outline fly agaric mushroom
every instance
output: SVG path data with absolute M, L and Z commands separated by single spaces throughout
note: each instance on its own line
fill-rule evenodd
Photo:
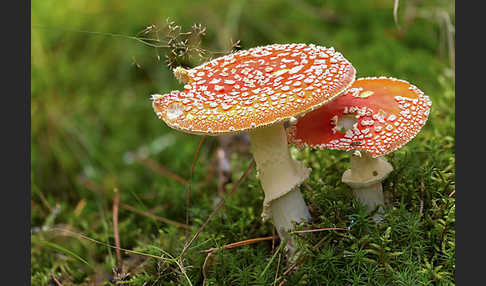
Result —
M 430 98 L 416 87 L 405 81 L 392 78 L 381 77 L 379 78 L 364 78 L 356 80 L 351 87 L 341 96 L 324 106 L 306 114 L 297 120 L 288 130 L 289 142 L 294 143 L 298 148 L 308 146 L 313 148 L 352 151 L 350 162 L 350 169 L 346 170 L 341 180 L 352 188 L 354 194 L 362 204 L 366 205 L 370 211 L 384 204 L 382 182 L 394 168 L 383 156 L 399 148 L 415 137 L 427 120 L 431 104 Z M 375 221 L 381 220 L 381 215 L 377 213 L 374 217 Z
M 175 76 L 185 84 L 183 91 L 174 91 L 164 95 L 152 95 L 153 107 L 158 117 L 171 127 L 180 131 L 201 135 L 218 135 L 248 132 L 251 143 L 251 151 L 256 161 L 258 176 L 265 194 L 262 217 L 266 219 L 272 217 L 280 237 L 293 227 L 292 222 L 300 222 L 311 219 L 308 209 L 297 186 L 308 177 L 310 170 L 301 163 L 291 158 L 284 126 L 285 121 L 321 106 L 342 93 L 355 81 L 355 69 L 340 53 L 331 48 L 302 44 L 274 44 L 237 52 L 212 60 L 192 69 L 188 70 L 179 67 L 174 70 Z

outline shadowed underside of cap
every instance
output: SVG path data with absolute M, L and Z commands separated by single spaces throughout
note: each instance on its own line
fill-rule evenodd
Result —
M 275 44 L 237 52 L 211 61 L 187 71 L 184 76 L 186 83 L 183 91 L 173 91 L 167 94 L 152 96 L 154 110 L 159 118 L 163 120 L 171 127 L 188 133 L 214 135 L 239 132 L 276 123 L 312 110 L 326 103 L 340 94 L 353 83 L 355 76 L 355 69 L 340 53 L 331 48 L 302 44 Z
M 355 150 L 368 152 L 372 157 L 382 156 L 399 148 L 415 137 L 427 120 L 430 111 L 431 103 L 430 98 L 416 87 L 405 81 L 392 78 L 382 77 L 378 78 L 364 78 L 356 80 L 352 86 L 345 93 L 326 105 L 299 118 L 295 124 L 288 129 L 288 141 L 300 147 L 308 146 L 314 148 L 350 151 Z M 340 130 L 340 121 L 346 118 L 356 121 L 351 128 L 344 128 Z

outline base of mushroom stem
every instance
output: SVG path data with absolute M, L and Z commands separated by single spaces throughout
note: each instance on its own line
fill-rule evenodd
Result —
M 377 213 L 373 214 L 373 219 L 375 222 L 379 222 L 383 220 L 383 216 L 384 210 L 383 208 L 384 204 L 384 198 L 382 185 L 381 181 L 377 183 L 366 187 L 358 188 L 354 188 L 353 191 L 354 196 L 359 200 L 361 204 L 367 206 L 369 212 L 373 211 L 378 207 Z
M 271 202 L 272 218 L 275 227 L 281 240 L 287 239 L 287 248 L 290 255 L 294 254 L 297 248 L 293 240 L 289 235 L 289 232 L 294 229 L 294 223 L 306 222 L 310 220 L 311 217 L 306 204 L 297 186 L 294 189 L 285 195 Z

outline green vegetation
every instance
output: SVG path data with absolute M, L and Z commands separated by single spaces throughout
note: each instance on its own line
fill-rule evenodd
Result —
M 141 1 L 49 1 L 32 1 L 31 184 L 31 285 L 149 285 L 301 285 L 453 285 L 455 266 L 455 106 L 453 46 L 454 3 L 446 0 L 400 1 L 397 27 L 393 18 L 393 0 L 348 1 L 336 0 L 279 1 L 235 0 L 145 2 Z M 171 49 L 149 46 L 155 44 L 167 44 L 163 29 L 168 17 L 185 32 L 200 22 L 207 32 L 201 39 L 201 48 L 213 51 L 228 51 L 238 39 L 242 49 L 274 43 L 301 42 L 334 47 L 353 63 L 360 77 L 384 75 L 408 80 L 429 95 L 433 103 L 429 121 L 415 139 L 387 157 L 396 170 L 382 183 L 389 205 L 383 223 L 376 225 L 352 196 L 350 188 L 339 180 L 348 166 L 350 156 L 342 152 L 291 149 L 293 154 L 314 170 L 301 190 L 313 217 L 312 223 L 297 229 L 337 227 L 347 229 L 294 234 L 303 252 L 295 266 L 286 262 L 280 242 L 268 240 L 213 252 L 209 255 L 201 251 L 248 239 L 273 236 L 272 223 L 260 220 L 263 194 L 253 169 L 185 252 L 182 263 L 178 260 L 186 239 L 186 229 L 162 218 L 185 224 L 187 191 L 186 181 L 190 181 L 192 163 L 202 137 L 176 132 L 157 119 L 151 107 L 150 95 L 182 88 L 169 69 L 164 57 Z M 212 137 L 203 142 L 192 176 L 189 240 L 215 208 L 218 201 L 218 177 L 215 171 L 215 151 L 220 141 Z M 228 194 L 252 161 L 244 144 L 230 159 L 232 181 L 225 186 Z M 130 251 L 121 251 L 122 270 L 118 269 L 113 214 L 113 205 L 118 206 L 118 233 L 121 247 Z M 195 66 L 205 60 L 194 51 L 192 57 L 170 57 L 176 65 Z M 133 36 L 154 38 L 159 35 L 162 42 L 136 40 Z M 116 196 L 114 189 L 119 189 L 119 204 L 114 203 Z M 164 167 L 180 177 L 169 176 Z M 154 23 L 154 28 L 139 33 Z

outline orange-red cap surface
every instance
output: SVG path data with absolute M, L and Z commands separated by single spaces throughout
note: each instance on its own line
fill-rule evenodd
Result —
M 420 130 L 427 120 L 431 104 L 430 98 L 413 85 L 405 81 L 392 78 L 365 78 L 356 80 L 352 86 L 344 94 L 322 107 L 306 114 L 298 119 L 295 125 L 291 126 L 288 131 L 289 142 L 301 147 L 308 146 L 315 148 L 351 151 L 352 150 L 366 151 L 374 157 L 384 155 L 397 149 L 412 139 Z M 357 119 L 352 128 L 345 130 L 337 130 L 338 121 L 344 116 L 352 116 Z
M 152 96 L 154 110 L 159 118 L 163 120 L 171 127 L 188 133 L 214 135 L 238 132 L 275 123 L 317 108 L 340 94 L 352 84 L 355 78 L 355 70 L 350 62 L 332 48 L 301 44 L 275 44 L 241 51 L 221 57 L 189 70 L 184 77 L 187 82 L 183 91 L 173 91 L 167 94 Z

